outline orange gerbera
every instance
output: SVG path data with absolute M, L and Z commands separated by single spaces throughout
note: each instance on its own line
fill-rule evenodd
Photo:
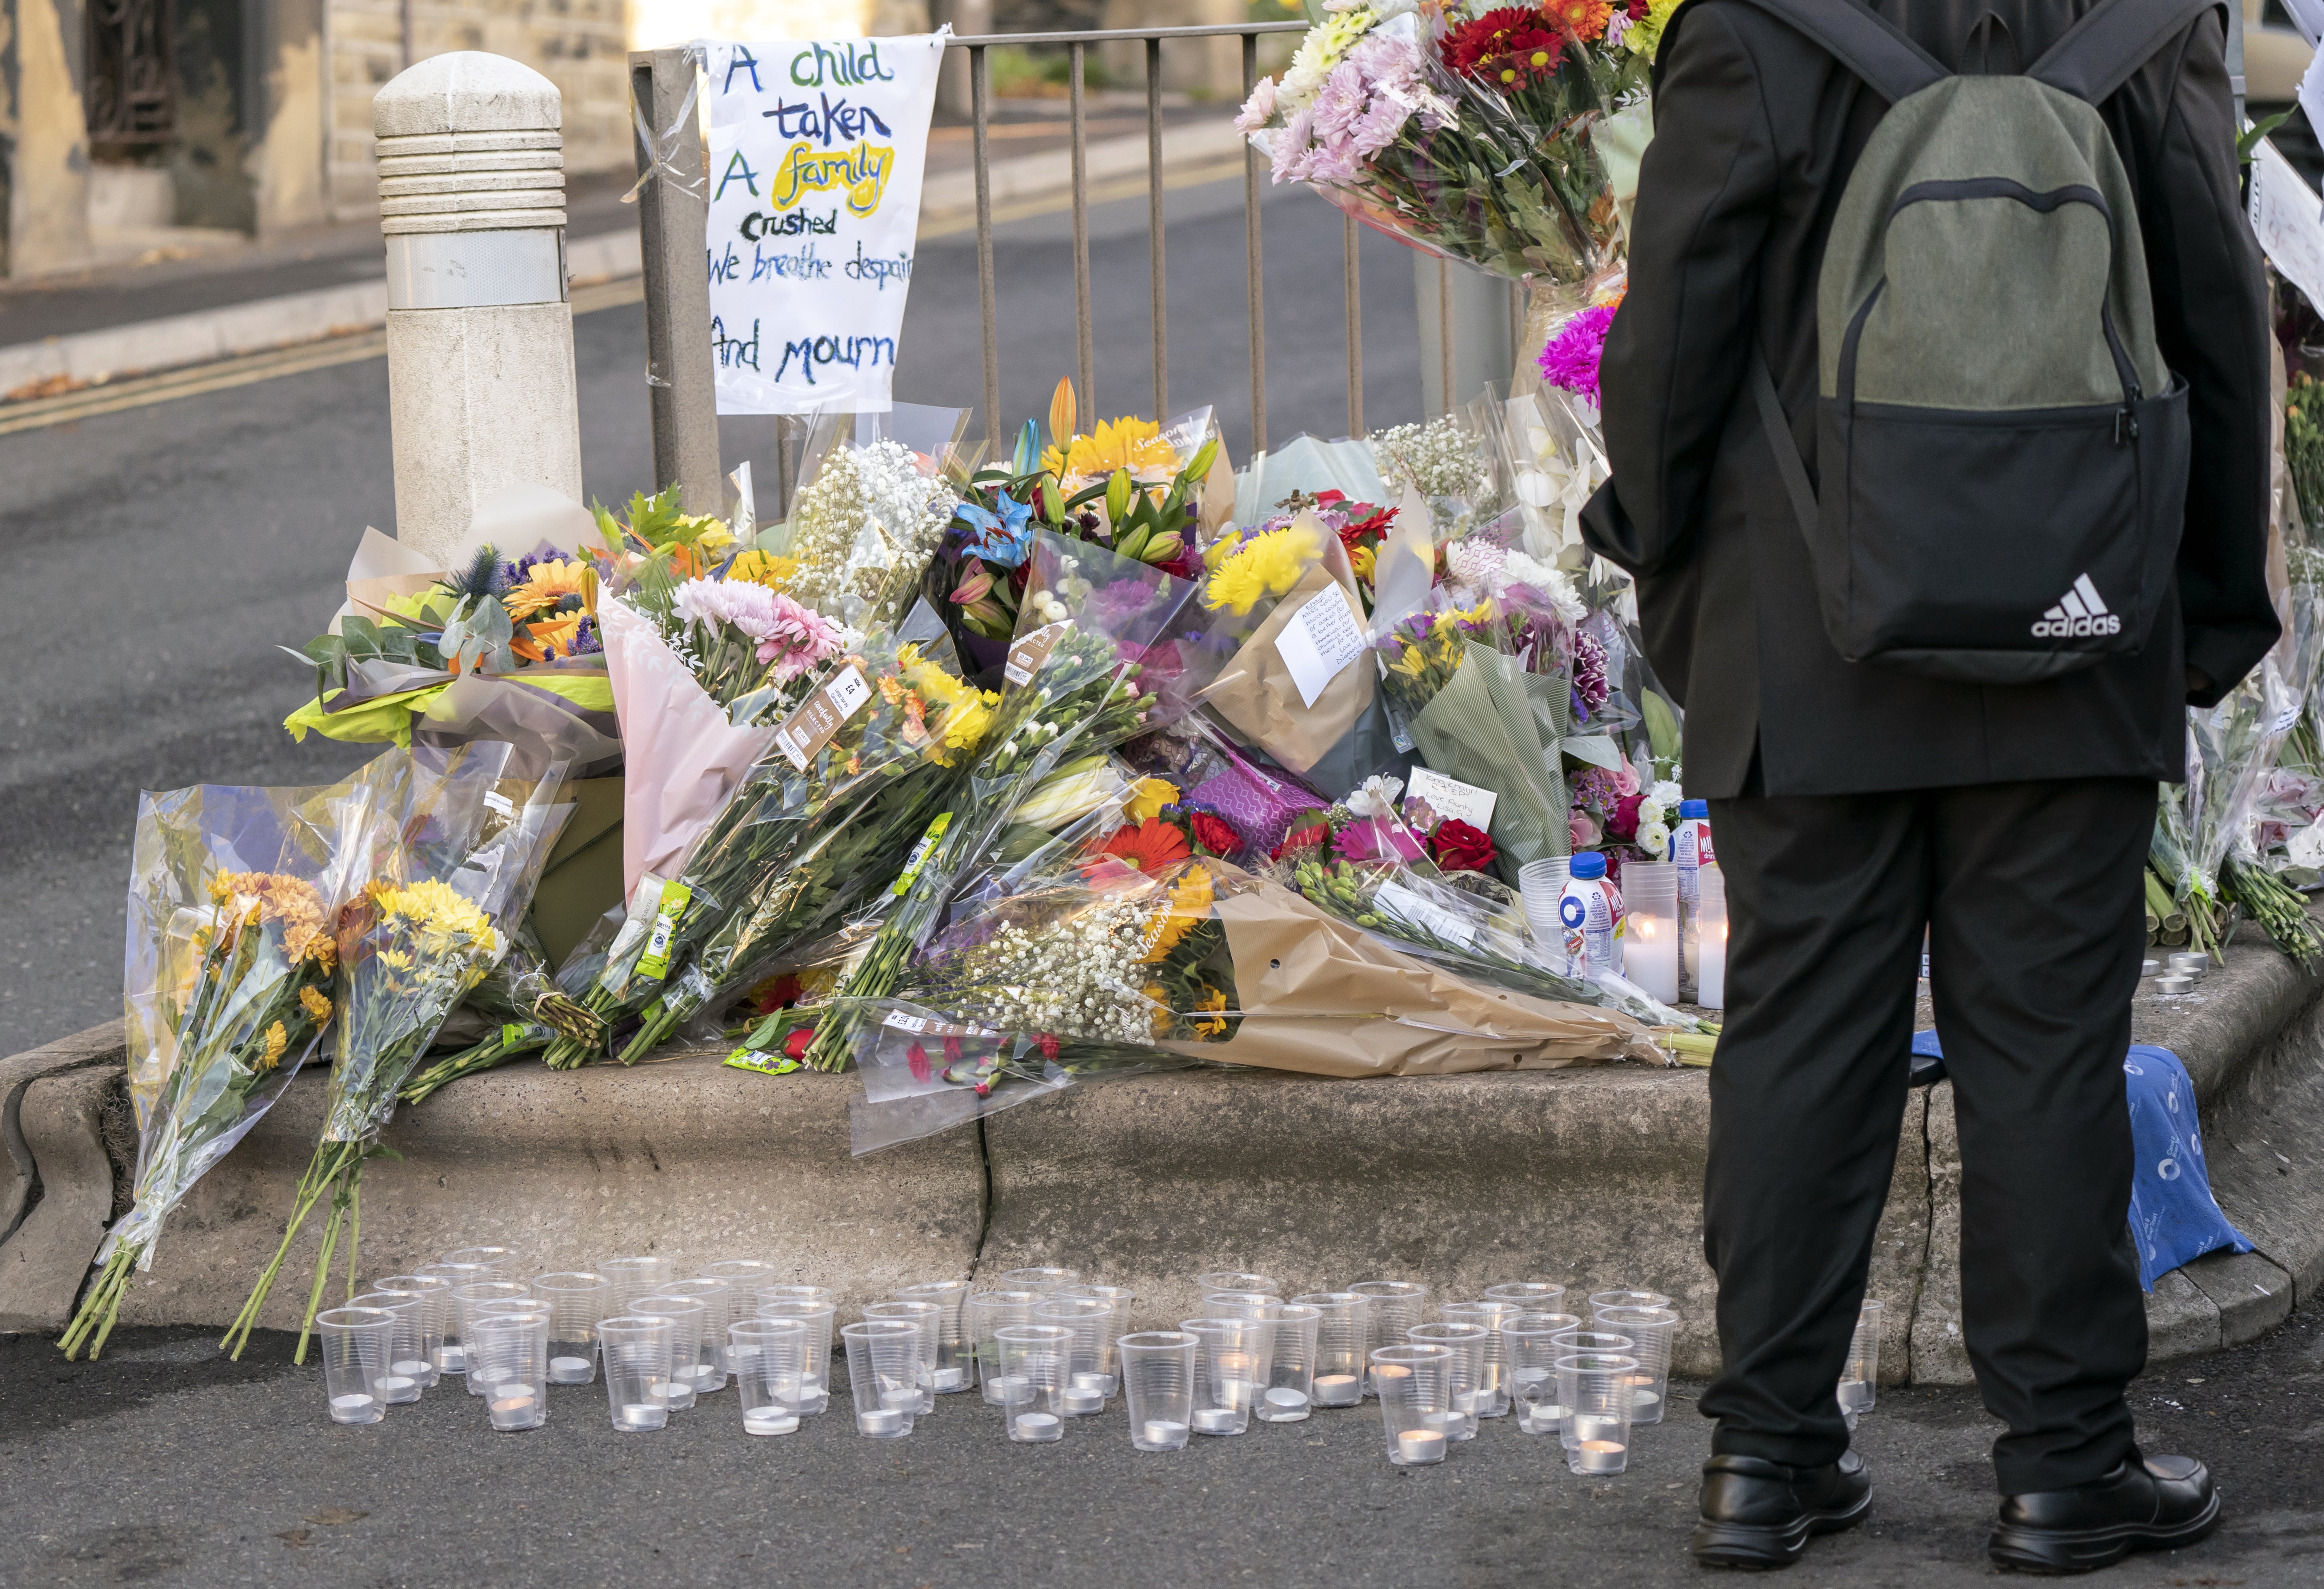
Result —
M 1157 817 L 1133 827 L 1126 825 L 1111 835 L 1099 851 L 1151 875 L 1168 864 L 1188 859 L 1191 852 L 1187 838 L 1179 829 Z
M 1602 35 L 1609 20 L 1611 8 L 1607 0 L 1545 0 L 1542 11 L 1560 27 L 1582 43 L 1594 41 Z

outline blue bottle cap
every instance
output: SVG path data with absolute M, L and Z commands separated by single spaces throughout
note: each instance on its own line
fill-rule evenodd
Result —
M 1696 818 L 1708 819 L 1707 799 L 1683 799 L 1679 808 L 1679 814 L 1682 819 Z
M 1604 877 L 1606 870 L 1605 858 L 1601 853 L 1583 851 L 1575 853 L 1572 857 L 1569 872 L 1571 879 L 1591 880 Z

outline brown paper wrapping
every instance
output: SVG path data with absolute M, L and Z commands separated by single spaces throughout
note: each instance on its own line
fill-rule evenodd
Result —
M 1160 1047 L 1193 1058 L 1337 1077 L 1458 1074 L 1498 1069 L 1552 1068 L 1625 1058 L 1660 1058 L 1639 1023 L 1612 1010 L 1558 1002 L 1475 984 L 1399 952 L 1271 881 L 1254 880 L 1248 888 L 1218 899 L 1213 912 L 1224 927 L 1243 1017 L 1233 1038 L 1215 1043 L 1167 1042 Z
M 1372 703 L 1378 672 L 1370 656 L 1360 656 L 1331 680 L 1312 707 L 1304 705 L 1296 683 L 1275 644 L 1276 637 L 1307 601 L 1339 587 L 1362 626 L 1361 606 L 1348 586 L 1336 577 L 1333 564 L 1344 562 L 1344 553 L 1312 567 L 1279 601 L 1201 698 L 1236 731 L 1295 773 L 1305 774 L 1349 733 Z

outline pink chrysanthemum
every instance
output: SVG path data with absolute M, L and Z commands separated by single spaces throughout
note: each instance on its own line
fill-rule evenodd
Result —
M 1615 311 L 1612 305 L 1587 308 L 1565 320 L 1550 337 L 1537 360 L 1539 372 L 1546 383 L 1597 401 L 1600 395 L 1600 369 L 1605 338 Z

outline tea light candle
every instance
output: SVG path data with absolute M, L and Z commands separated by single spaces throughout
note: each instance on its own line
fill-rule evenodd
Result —
M 880 1395 L 883 1410 L 915 1411 L 919 1409 L 920 1392 L 917 1387 L 883 1388 Z
M 361 1413 L 370 1409 L 375 1400 L 371 1395 L 361 1393 L 348 1393 L 331 1398 L 330 1406 L 335 1415 L 342 1416 Z
M 746 1434 L 753 1436 L 780 1436 L 796 1432 L 800 1426 L 800 1418 L 779 1405 L 768 1405 L 746 1409 L 743 1418 Z
M 591 1374 L 593 1366 L 591 1358 L 561 1354 L 549 1360 L 549 1377 L 552 1382 L 565 1384 L 586 1382 Z
M 1309 1399 L 1307 1395 L 1292 1387 L 1277 1387 L 1267 1390 L 1263 1399 L 1268 1407 L 1278 1414 L 1298 1411 L 1303 1412 L 1309 1407 Z
M 1013 1437 L 1019 1440 L 1038 1442 L 1061 1439 L 1062 1426 L 1060 1418 L 1056 1415 L 1043 1412 L 1029 1412 L 1016 1415 L 1012 1427 Z
M 391 1365 L 391 1372 L 394 1375 L 414 1380 L 425 1377 L 429 1366 L 425 1361 L 416 1359 L 396 1360 Z
M 1447 1446 L 1444 1434 L 1441 1428 L 1417 1428 L 1399 1432 L 1397 1437 L 1397 1460 L 1402 1464 L 1419 1464 L 1443 1462 Z
M 1610 1440 L 1594 1439 L 1582 1442 L 1576 1448 L 1575 1465 L 1580 1472 L 1613 1474 L 1622 1472 L 1626 1464 L 1627 1446 L 1621 1443 Z
M 1070 1375 L 1069 1390 L 1080 1391 L 1095 1391 L 1102 1396 L 1111 1395 L 1113 1389 L 1111 1377 L 1092 1372 L 1075 1372 Z
M 653 1426 L 658 1415 L 666 1415 L 666 1408 L 659 1403 L 624 1404 L 622 1410 L 622 1423 L 632 1427 L 645 1427 Z
M 376 1381 L 379 1390 L 384 1399 L 392 1402 L 402 1400 L 417 1400 L 418 1388 L 415 1377 L 400 1373 L 390 1373 Z M 407 1391 L 413 1392 L 410 1397 L 404 1397 L 401 1393 Z
M 875 1411 L 858 1411 L 856 1416 L 859 1434 L 871 1437 L 890 1436 L 900 1432 L 904 1422 L 904 1411 L 884 1408 Z
M 1872 1405 L 1874 1400 L 1867 1382 L 1859 1379 L 1845 1379 L 1840 1381 L 1838 1389 L 1838 1401 L 1842 1409 L 1848 1412 L 1860 1412 Z
M 2175 974 L 2199 977 L 2209 969 L 2211 964 L 2209 955 L 2193 952 L 2174 952 L 2169 957 L 2170 969 Z
M 1005 1406 L 1029 1402 L 1032 1399 L 1032 1391 L 1029 1381 L 1024 1375 L 1002 1375 L 992 1378 L 987 1382 L 996 1400 Z
M 1223 1408 L 1196 1409 L 1192 1416 L 1192 1427 L 1194 1431 L 1210 1435 L 1225 1435 L 1236 1432 L 1242 1415 L 1239 1409 Z
M 1143 1440 L 1149 1445 L 1156 1446 L 1175 1446 L 1183 1444 L 1188 1433 L 1188 1426 L 1173 1420 L 1149 1419 L 1141 1425 Z
M 1102 1410 L 1104 1397 L 1095 1390 L 1073 1388 L 1063 1390 L 1059 1400 L 1063 1411 L 1069 1416 L 1083 1416 L 1099 1413 Z
M 456 1344 L 438 1347 L 434 1353 L 438 1372 L 447 1373 L 465 1373 L 466 1359 L 465 1348 Z
M 1479 1391 L 1471 1390 L 1454 1392 L 1451 1400 L 1452 1411 L 1467 1418 L 1476 1416 L 1481 1397 Z
M 503 1429 L 529 1427 L 539 1421 L 536 1400 L 529 1389 L 521 1385 L 500 1386 L 489 1400 L 489 1415 L 492 1427 Z
M 1654 1376 L 1643 1373 L 1625 1376 L 1623 1382 L 1631 1387 L 1635 1422 L 1646 1418 L 1661 1401 L 1660 1393 L 1654 1389 Z
M 1356 1405 L 1361 1398 L 1361 1382 L 1358 1375 L 1351 1373 L 1317 1375 L 1313 1381 L 1313 1399 L 1315 1405 L 1326 1407 L 1342 1407 Z
M 933 1381 L 934 1389 L 939 1392 L 957 1391 L 967 1388 L 969 1377 L 966 1370 L 957 1367 L 938 1368 L 934 1372 Z
M 2154 981 L 2157 993 L 2166 995 L 2182 995 L 2191 993 L 2196 982 L 2192 976 L 2175 973 L 2156 977 Z

